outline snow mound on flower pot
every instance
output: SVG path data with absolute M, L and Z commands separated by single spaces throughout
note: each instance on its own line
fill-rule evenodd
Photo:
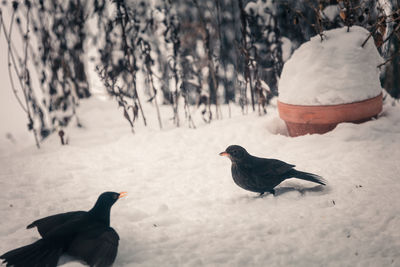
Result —
M 379 77 L 380 72 L 377 66 L 384 61 L 379 54 L 372 38 L 361 48 L 362 43 L 368 38 L 369 32 L 364 28 L 357 26 L 353 26 L 347 33 L 347 27 L 330 30 L 324 32 L 324 38 L 322 42 L 319 35 L 312 37 L 311 40 L 303 44 L 295 51 L 290 59 L 285 63 L 279 83 L 279 100 L 287 104 L 304 105 L 331 105 L 351 103 L 368 99 L 376 96 L 381 93 L 381 87 Z

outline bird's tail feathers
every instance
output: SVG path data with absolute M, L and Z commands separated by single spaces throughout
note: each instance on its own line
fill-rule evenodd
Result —
M 27 266 L 44 267 L 53 267 L 57 266 L 58 260 L 62 253 L 62 248 L 55 248 L 48 245 L 43 242 L 43 240 L 39 240 L 34 243 L 12 250 L 0 256 L 0 257 L 6 265 L 6 266 L 23 267 Z
M 300 179 L 309 181 L 317 183 L 322 185 L 326 185 L 327 182 L 321 176 L 311 173 L 304 172 L 300 171 L 294 170 L 295 172 L 293 175 L 293 177 Z

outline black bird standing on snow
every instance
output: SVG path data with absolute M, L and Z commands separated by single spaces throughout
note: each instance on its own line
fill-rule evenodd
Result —
M 113 204 L 120 198 L 125 196 L 126 192 L 117 193 L 113 192 L 104 192 L 99 196 L 97 201 L 92 209 L 88 211 L 77 211 L 58 214 L 40 219 L 27 226 L 27 228 L 31 228 L 36 227 L 42 238 L 34 243 L 10 251 L 0 256 L 6 266 L 25 267 L 29 266 L 42 267 L 53 267 L 57 265 L 60 256 L 65 253 L 78 258 L 84 261 L 91 266 L 100 267 L 104 267 L 111 266 L 116 258 L 119 240 L 119 236 L 114 229 L 110 227 L 110 211 Z
M 249 191 L 260 193 L 260 196 L 267 192 L 275 194 L 274 188 L 283 181 L 290 178 L 296 178 L 313 182 L 323 185 L 325 185 L 325 181 L 320 176 L 310 173 L 294 170 L 295 166 L 276 159 L 261 158 L 250 155 L 243 147 L 236 145 L 230 145 L 225 151 L 220 153 L 219 155 L 229 157 L 232 163 L 231 171 L 234 182 L 240 187 Z

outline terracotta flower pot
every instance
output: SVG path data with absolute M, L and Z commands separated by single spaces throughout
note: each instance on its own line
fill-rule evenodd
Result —
M 312 134 L 316 133 L 321 134 L 325 133 L 334 129 L 338 123 L 347 122 L 360 123 L 366 121 L 379 114 L 382 109 L 382 93 L 377 96 L 363 101 L 345 104 L 321 106 L 307 106 L 287 104 L 278 101 L 278 109 L 280 117 L 285 121 L 288 129 L 289 135 L 293 137 L 308 134 Z

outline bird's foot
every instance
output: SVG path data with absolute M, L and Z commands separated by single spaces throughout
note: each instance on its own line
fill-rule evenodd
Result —
M 267 192 L 261 192 L 257 197 L 257 198 L 261 198 L 265 197 L 265 193 Z M 268 191 L 268 192 L 274 196 L 275 196 L 275 190 L 273 189 Z

